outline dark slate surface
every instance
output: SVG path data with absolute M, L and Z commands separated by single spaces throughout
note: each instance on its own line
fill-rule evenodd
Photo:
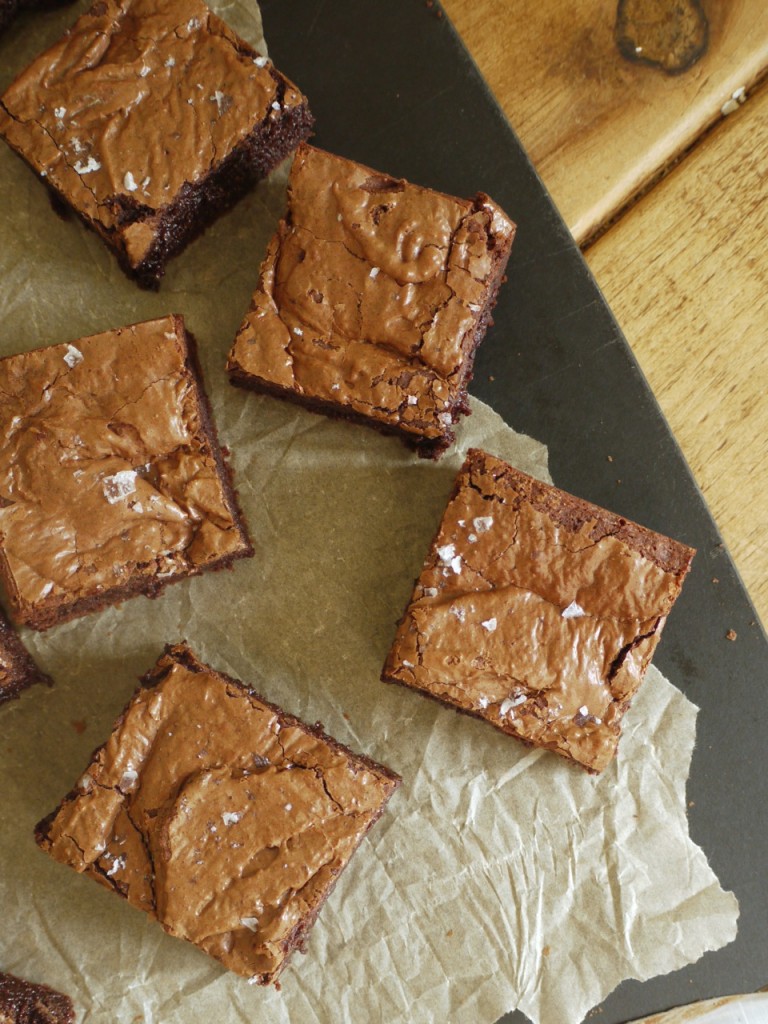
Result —
M 764 736 L 768 733 L 768 642 L 704 502 L 622 334 L 528 158 L 451 25 L 421 0 L 262 0 L 265 30 L 274 61 L 308 93 L 317 121 L 316 144 L 413 181 L 459 195 L 488 191 L 518 222 L 518 235 L 492 329 L 479 352 L 472 392 L 492 406 L 514 427 L 549 445 L 551 474 L 559 486 L 699 548 L 693 571 L 666 628 L 655 662 L 701 709 L 688 793 L 691 837 L 702 846 L 722 884 L 739 897 L 741 912 L 737 942 L 685 969 L 643 983 L 625 982 L 607 999 L 594 1019 L 613 1024 L 698 999 L 760 988 L 768 983 L 768 887 L 765 876 L 768 829 L 768 792 Z M 508 1024 L 525 1021 L 517 1012 L 502 1019 Z M 735 643 L 725 639 L 730 628 L 739 634 Z

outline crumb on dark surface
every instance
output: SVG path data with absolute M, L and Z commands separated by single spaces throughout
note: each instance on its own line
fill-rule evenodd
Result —
M 726 638 L 730 641 L 735 641 L 737 638 L 737 632 L 733 629 L 729 629 L 726 634 Z

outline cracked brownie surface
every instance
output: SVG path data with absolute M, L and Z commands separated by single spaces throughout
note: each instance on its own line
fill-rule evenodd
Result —
M 191 941 L 232 970 L 264 985 L 276 978 L 294 948 L 302 948 L 306 935 L 338 876 L 400 782 L 398 775 L 336 743 L 317 726 L 309 727 L 258 696 L 245 685 L 202 664 L 185 644 L 168 648 L 118 720 L 109 741 L 96 752 L 76 788 L 37 830 L 37 842 L 54 858 L 97 880 L 158 920 L 169 934 Z
M 0 1024 L 74 1024 L 75 1016 L 72 1000 L 67 996 L 45 985 L 33 983 L 9 974 L 0 973 Z
M 381 678 L 408 686 L 491 723 L 495 727 L 530 744 L 553 750 L 595 772 L 602 771 L 616 754 L 623 717 L 646 672 L 667 617 L 689 570 L 694 550 L 533 478 L 481 450 L 471 449 L 466 460 L 387 659 Z
M 0 573 L 16 620 L 39 630 L 138 593 L 154 594 L 170 581 L 225 565 L 252 552 L 215 435 L 190 338 L 181 316 L 171 316 L 0 359 Z
M 311 129 L 312 121 L 304 95 L 198 0 L 99 0 L 60 41 L 39 57 L 13 83 L 0 100 L 0 133 L 40 176 L 91 227 L 114 249 L 124 269 L 146 286 L 156 286 L 168 259 L 285 157 Z
M 487 195 L 466 201 L 422 188 L 304 144 L 296 152 L 290 178 L 288 213 L 268 247 L 256 293 L 230 353 L 228 369 L 233 383 L 280 395 L 322 412 L 367 423 L 399 435 L 425 455 L 439 455 L 454 439 L 452 424 L 468 410 L 467 393 L 475 351 L 485 333 L 514 238 L 515 226 Z

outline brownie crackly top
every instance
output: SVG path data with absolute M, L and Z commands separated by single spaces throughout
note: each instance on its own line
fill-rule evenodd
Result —
M 9 974 L 0 973 L 0 1024 L 73 1024 L 75 1017 L 72 1001 L 68 996 L 42 984 L 33 983 Z
M 220 565 L 251 551 L 208 418 L 207 403 L 190 357 L 189 342 L 181 316 L 172 316 L 0 359 L 0 569 L 16 619 L 39 629 L 134 592 L 153 592 L 166 581 Z
M 444 447 L 452 438 L 450 426 L 464 411 L 474 352 L 484 332 L 514 237 L 514 225 L 486 195 L 465 201 L 399 180 L 304 144 L 296 152 L 289 185 L 289 211 L 269 246 L 251 309 L 241 327 L 230 356 L 229 369 L 235 383 L 265 388 L 311 406 L 409 435 L 413 442 Z
M 154 243 L 163 210 L 207 177 L 260 124 L 306 103 L 302 95 L 199 0 L 99 0 L 58 43 L 36 59 L 0 97 L 0 134 L 82 217 L 121 250 L 129 267 L 138 267 Z M 206 203 L 218 203 L 219 196 L 206 196 Z
M 99 749 L 75 789 L 52 816 L 38 827 L 38 841 L 54 858 L 95 878 L 156 918 L 170 934 L 195 943 L 232 970 L 265 984 L 274 978 L 293 949 L 302 946 L 305 935 L 344 866 L 399 784 L 399 776 L 334 742 L 317 727 L 309 727 L 265 701 L 242 684 L 200 663 L 185 644 L 168 649 L 124 712 L 107 743 Z
M 686 546 L 532 478 L 485 452 L 470 450 L 389 655 L 382 678 L 420 690 L 532 744 L 554 750 L 593 771 L 602 771 L 617 752 L 621 720 L 645 673 L 667 617 L 679 593 L 694 553 Z

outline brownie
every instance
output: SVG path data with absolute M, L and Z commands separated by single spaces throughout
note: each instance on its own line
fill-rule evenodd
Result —
M 469 411 L 467 393 L 476 349 L 487 330 L 516 229 L 500 208 L 482 193 L 471 200 L 458 199 L 396 179 L 361 165 L 303 144 L 295 155 L 289 183 L 288 210 L 269 245 L 251 306 L 229 355 L 228 370 L 234 384 L 286 398 L 317 411 L 363 423 L 397 435 L 423 455 L 436 458 L 454 439 L 452 424 Z
M 14 619 L 39 630 L 141 593 L 154 595 L 167 584 L 253 553 L 216 437 L 191 338 L 180 315 L 167 317 L 0 359 L 0 574 Z
M 21 691 L 37 683 L 45 682 L 51 684 L 50 678 L 38 668 L 24 646 L 22 642 L 0 610 L 0 704 L 19 696 Z
M 73 1024 L 75 1017 L 72 1001 L 69 997 L 45 985 L 32 983 L 9 974 L 0 973 L 0 1024 Z
M 479 718 L 533 746 L 554 751 L 594 772 L 601 772 L 616 755 L 622 719 L 645 674 L 669 612 L 679 594 L 695 551 L 690 548 L 529 476 L 479 449 L 470 449 L 383 668 L 382 680 L 399 683 Z
M 168 261 L 309 135 L 313 123 L 304 95 L 199 0 L 99 0 L 57 43 L 31 63 L 0 99 L 0 134 L 64 202 L 104 239 L 126 272 L 144 287 L 156 287 Z
M 114 726 L 112 736 L 95 754 L 75 788 L 36 830 L 37 841 L 52 857 L 91 877 L 157 919 L 169 934 L 189 940 L 233 971 L 261 985 L 275 980 L 296 948 L 303 950 L 307 934 L 339 875 L 401 781 L 396 774 L 332 740 L 319 724 L 309 727 L 256 694 L 244 684 L 201 663 L 185 644 L 168 647 Z

